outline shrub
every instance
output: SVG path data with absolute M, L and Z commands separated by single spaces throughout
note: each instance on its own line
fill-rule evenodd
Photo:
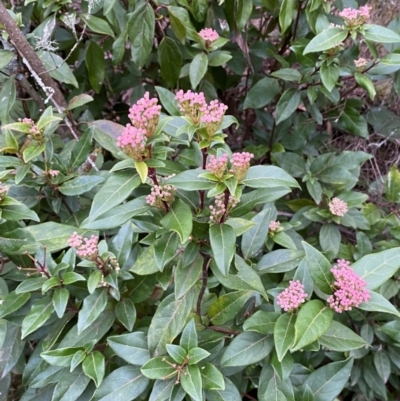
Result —
M 400 180 L 396 166 L 372 185 L 359 175 L 371 155 L 360 150 L 337 151 L 329 140 L 329 134 L 351 142 L 352 135 L 365 137 L 387 111 L 371 108 L 367 101 L 352 97 L 361 87 L 374 99 L 374 80 L 400 70 L 396 49 L 400 37 L 394 30 L 370 23 L 369 6 L 347 8 L 345 2 L 275 0 L 210 2 L 203 0 L 168 2 L 125 1 L 81 2 L 30 0 L 8 12 L 0 2 L 0 21 L 3 25 L 1 112 L 2 130 L 0 164 L 0 346 L 0 399 L 71 401 L 189 400 L 198 401 L 275 400 L 394 399 L 398 396 L 399 350 L 398 272 L 400 261 L 398 204 Z M 370 62 L 359 57 L 359 47 L 371 53 Z M 373 42 L 385 43 L 389 55 L 377 50 Z

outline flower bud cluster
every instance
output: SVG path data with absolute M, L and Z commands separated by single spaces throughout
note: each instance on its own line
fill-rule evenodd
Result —
M 346 8 L 339 12 L 339 16 L 343 18 L 347 26 L 351 27 L 360 26 L 364 24 L 370 17 L 370 10 L 373 8 L 365 4 L 365 6 L 363 6 L 358 9 Z
M 146 131 L 143 129 L 134 127 L 128 123 L 121 135 L 117 139 L 116 145 L 121 148 L 125 154 L 138 161 L 142 160 L 144 155 L 146 151 Z
M 129 110 L 129 117 L 132 124 L 127 124 L 121 135 L 117 139 L 117 146 L 121 148 L 123 152 L 135 160 L 140 162 L 145 157 L 146 151 L 147 139 L 154 133 L 159 121 L 161 106 L 157 105 L 158 100 L 155 98 L 150 99 L 148 91 L 144 96 L 135 103 Z
M 230 161 L 232 166 L 230 170 L 231 173 L 240 181 L 243 179 L 246 174 L 248 169 L 250 166 L 250 162 L 253 157 L 254 159 L 254 154 L 247 152 L 243 152 L 239 153 L 234 153 Z
M 219 223 L 221 219 L 222 218 L 232 209 L 237 205 L 238 201 L 234 196 L 230 195 L 229 195 L 227 207 L 226 208 L 225 201 L 225 194 L 223 193 L 218 195 L 215 198 L 215 206 L 211 205 L 210 208 L 211 212 L 210 221 L 212 223 Z
M 199 35 L 206 43 L 207 48 L 211 43 L 215 42 L 219 37 L 218 33 L 213 29 L 211 28 L 203 28 L 199 33 Z
M 175 99 L 177 100 L 180 112 L 185 116 L 189 117 L 195 125 L 199 124 L 201 118 L 203 114 L 207 107 L 207 103 L 203 92 L 197 93 L 190 91 L 184 92 L 183 90 L 179 90 L 176 94 Z
M 129 110 L 129 117 L 133 126 L 138 129 L 146 131 L 145 132 L 148 139 L 154 132 L 158 124 L 161 111 L 161 106 L 157 104 L 159 99 L 149 97 L 149 92 L 146 92 L 143 98 L 139 99 Z
M 213 174 L 219 179 L 221 179 L 224 175 L 227 167 L 228 159 L 228 155 L 225 153 L 219 157 L 217 157 L 213 155 L 210 156 L 209 161 L 206 166 L 207 171 L 208 171 Z
M 356 60 L 354 60 L 354 63 L 357 69 L 361 70 L 368 64 L 368 60 L 367 60 L 364 58 L 359 58 Z
M 347 203 L 336 197 L 334 197 L 328 205 L 331 213 L 336 216 L 342 217 L 346 214 L 348 210 L 348 206 Z
M 89 238 L 85 238 L 80 235 L 75 231 L 68 240 L 68 245 L 76 250 L 76 254 L 81 258 L 94 261 L 98 255 L 98 238 L 94 234 Z
M 43 134 L 42 130 L 38 129 L 35 123 L 32 119 L 28 118 L 22 118 L 24 119 L 19 118 L 18 121 L 24 124 L 28 124 L 30 127 L 29 131 L 29 135 L 31 135 L 33 139 L 39 142 L 43 139 Z
M 205 110 L 201 118 L 201 121 L 204 125 L 207 131 L 209 138 L 212 138 L 215 134 L 222 122 L 226 111 L 229 108 L 224 104 L 216 100 L 212 100 Z
M 329 304 L 330 308 L 339 313 L 346 311 L 352 310 L 353 307 L 358 307 L 360 304 L 369 300 L 371 296 L 368 290 L 365 288 L 367 284 L 350 266 L 350 262 L 341 259 L 337 263 L 331 270 L 335 279 L 334 284 L 335 290 L 334 294 L 328 297 L 327 302 Z
M 8 186 L 4 184 L 0 184 L 0 203 L 7 194 L 9 190 L 9 186 Z
M 159 208 L 164 210 L 164 203 L 168 203 L 170 206 L 173 202 L 176 194 L 176 187 L 168 184 L 162 185 L 155 185 L 151 188 L 151 192 L 146 198 L 146 203 L 151 206 Z
M 52 177 L 57 177 L 59 175 L 60 171 L 58 170 L 54 170 L 50 169 L 49 171 L 48 169 L 48 174 Z
M 289 311 L 297 309 L 304 302 L 308 295 L 305 293 L 303 284 L 298 280 L 294 281 L 289 281 L 289 286 L 282 292 L 277 296 L 277 302 L 285 311 Z
M 270 221 L 269 226 L 269 231 L 272 233 L 276 232 L 279 228 L 280 226 L 280 222 L 278 221 Z

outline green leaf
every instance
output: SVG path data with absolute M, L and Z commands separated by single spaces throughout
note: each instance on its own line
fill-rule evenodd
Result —
M 130 401 L 135 399 L 143 393 L 149 382 L 149 380 L 141 374 L 140 369 L 134 366 L 124 366 L 115 370 L 107 376 L 100 386 L 95 392 L 91 401 Z
M 182 347 L 178 345 L 172 344 L 167 344 L 166 347 L 168 354 L 172 357 L 174 361 L 180 364 L 183 364 L 188 354 L 186 350 Z
M 207 71 L 208 65 L 208 59 L 205 53 L 200 53 L 195 56 L 190 64 L 189 71 L 189 76 L 192 88 L 192 89 L 196 89 L 196 88 L 204 76 Z
M 0 318 L 2 318 L 10 314 L 19 309 L 25 304 L 27 303 L 30 298 L 31 294 L 29 292 L 19 293 L 13 291 L 6 295 L 6 296 L 2 301 L 1 305 L 0 306 Z
M 15 290 L 15 294 L 21 294 L 29 292 L 33 292 L 38 290 L 41 289 L 43 284 L 47 279 L 46 277 L 37 277 L 35 278 L 31 278 L 27 279 L 19 284 L 17 288 Z M 3 304 L 4 306 L 4 302 L 3 300 Z M 0 309 L 1 311 L 1 306 Z M 1 312 L 0 315 L 1 317 Z
M 394 165 L 393 165 L 390 170 L 387 176 L 385 186 L 385 195 L 386 199 L 390 202 L 394 202 L 399 203 L 400 201 L 400 173 L 396 166 Z
M 80 367 L 75 372 L 62 375 L 57 384 L 54 391 L 51 401 L 58 401 L 77 400 L 84 391 L 89 384 L 90 380 L 84 373 Z
M 353 359 L 349 359 L 344 361 L 330 363 L 312 372 L 304 382 L 303 386 L 309 386 L 314 397 L 313 401 L 321 401 L 334 400 L 337 395 L 340 394 L 345 385 L 348 381 L 353 364 Z
M 274 334 L 275 327 L 277 320 L 281 315 L 275 312 L 266 312 L 262 310 L 259 310 L 247 319 L 245 321 L 243 325 L 243 329 L 247 331 L 255 331 L 261 334 Z
M 116 316 L 119 321 L 125 326 L 128 331 L 132 331 L 134 325 L 136 320 L 136 309 L 134 304 L 132 300 L 128 298 L 126 298 L 117 303 L 115 310 Z
M 27 314 L 22 322 L 22 330 L 21 337 L 22 339 L 42 326 L 50 317 L 54 310 L 53 303 L 51 298 L 46 296 L 40 300 L 35 302 L 32 307 L 29 313 Z
M 231 262 L 235 253 L 235 247 L 236 237 L 234 231 L 232 227 L 226 224 L 215 224 L 210 227 L 210 242 L 216 264 L 221 273 L 226 276 L 228 274 Z
M 390 359 L 388 355 L 385 351 L 380 350 L 380 351 L 374 353 L 374 363 L 376 370 L 378 374 L 385 383 L 386 383 L 391 373 L 391 363 Z
M 106 21 L 102 19 L 89 14 L 86 15 L 82 14 L 81 17 L 85 22 L 90 31 L 101 34 L 107 35 L 112 37 L 115 38 L 114 32 L 112 30 L 110 26 Z
M 335 86 L 339 78 L 339 75 L 340 71 L 338 66 L 334 64 L 323 63 L 321 66 L 320 73 L 321 79 L 323 84 L 330 93 Z
M 302 74 L 297 70 L 293 68 L 283 68 L 269 74 L 271 75 L 271 76 L 282 79 L 286 81 L 299 82 L 302 77 Z
M 3 328 L 7 331 L 2 335 L 3 339 L 1 347 L 0 360 L 0 370 L 1 374 L 0 377 L 3 378 L 12 370 L 17 363 L 23 351 L 26 342 L 21 340 L 21 328 L 18 326 L 6 321 L 7 320 L 1 320 Z
M 108 296 L 108 289 L 97 289 L 92 294 L 88 296 L 84 299 L 82 308 L 79 313 L 78 318 L 78 334 L 91 325 L 100 315 L 104 310 L 107 304 Z
M 282 169 L 278 167 L 274 166 L 260 166 L 253 166 L 248 169 L 246 175 L 242 181 L 244 185 L 253 188 L 264 188 L 287 187 L 299 187 L 299 185 L 295 179 L 288 174 Z
M 93 200 L 89 216 L 89 221 L 93 221 L 97 218 L 121 203 L 130 195 L 133 190 L 140 185 L 141 181 L 139 175 L 134 175 L 130 172 L 116 172 L 118 173 L 111 174 L 100 190 L 98 191 Z
M 366 75 L 359 72 L 355 72 L 354 76 L 357 83 L 359 85 L 365 89 L 372 100 L 373 100 L 376 94 L 376 91 L 373 83 L 371 79 L 367 76 Z
M 290 348 L 294 342 L 295 338 L 295 325 L 296 315 L 289 313 L 284 313 L 277 319 L 274 330 L 274 337 L 275 347 L 277 355 L 279 362 L 281 362 Z
M 35 143 L 37 142 L 32 142 L 23 152 L 23 158 L 26 164 L 27 163 L 34 159 L 42 154 L 46 148 L 46 144 L 45 143 L 41 144 Z
M 199 369 L 201 374 L 203 389 L 208 390 L 225 390 L 225 385 L 224 378 L 220 371 L 216 367 L 210 363 L 207 363 Z
M 168 11 L 172 30 L 179 41 L 183 44 L 185 44 L 185 39 L 187 34 L 186 25 L 187 19 L 190 24 L 188 27 L 188 34 L 192 29 L 194 32 L 194 28 L 190 22 L 190 18 L 186 10 L 180 7 L 171 6 L 173 7 L 168 7 Z M 186 17 L 186 22 L 182 17 L 182 13 Z
M 364 38 L 371 41 L 381 43 L 400 43 L 400 35 L 399 35 L 390 29 L 379 25 L 369 24 L 363 24 L 363 28 L 365 31 Z
M 145 363 L 150 359 L 150 354 L 147 348 L 147 343 L 145 334 L 142 332 L 136 332 L 132 333 L 115 336 L 111 336 L 107 338 L 107 341 L 113 351 L 120 357 L 129 363 L 135 365 L 141 366 Z
M 267 336 L 252 332 L 243 332 L 233 339 L 226 349 L 221 358 L 221 367 L 240 366 L 246 366 L 260 361 L 270 354 L 270 353 L 273 348 L 273 340 L 271 336 Z
M 104 178 L 99 176 L 79 176 L 62 184 L 59 188 L 59 191 L 63 194 L 67 196 L 76 196 L 88 192 L 93 188 L 103 181 L 104 181 Z
M 124 126 L 115 122 L 106 120 L 95 120 L 97 121 L 90 122 L 89 125 L 92 131 L 94 139 L 105 149 L 111 152 L 115 156 L 120 152 L 120 148 L 116 147 L 116 142 L 117 138 L 121 135 L 124 129 Z
M 148 175 L 148 167 L 146 163 L 142 161 L 135 161 L 134 163 L 136 170 L 139 175 L 141 179 L 141 182 L 144 183 L 146 182 Z
M 83 372 L 95 382 L 96 388 L 98 388 L 102 382 L 104 377 L 105 371 L 105 359 L 102 353 L 98 351 L 93 351 L 87 356 L 83 362 L 82 366 Z
M 148 361 L 142 366 L 141 371 L 143 375 L 150 379 L 155 380 L 163 379 L 172 377 L 177 370 L 171 366 L 172 362 L 171 358 L 165 357 L 160 356 L 160 357 L 153 358 Z
M 218 325 L 222 325 L 234 319 L 239 312 L 245 304 L 252 294 L 252 291 L 236 291 L 221 296 L 215 301 L 211 305 L 208 310 L 208 314 L 213 324 Z
M 50 364 L 54 366 L 65 367 L 69 367 L 73 357 L 75 353 L 79 351 L 79 348 L 74 348 L 59 348 L 55 350 L 46 351 L 40 354 L 41 358 Z
M 81 225 L 82 228 L 92 230 L 106 230 L 122 226 L 133 217 L 137 215 L 144 215 L 150 207 L 146 202 L 145 197 L 141 197 L 124 203 L 111 209 L 92 220 L 89 218 L 84 220 Z
M 281 4 L 279 15 L 279 23 L 281 27 L 281 33 L 283 33 L 290 27 L 293 20 L 293 17 L 295 9 L 295 4 L 294 0 L 283 0 Z
M 35 253 L 37 246 L 34 236 L 29 232 L 27 228 L 19 228 L 7 233 L 0 233 L 0 249 L 5 253 L 11 255 L 21 255 L 26 251 L 30 253 Z M 36 227 L 34 226 L 28 226 L 31 227 Z
M 46 70 L 49 71 L 50 76 L 58 81 L 75 86 L 77 88 L 79 87 L 78 83 L 67 62 L 66 62 L 58 55 L 54 53 L 46 51 L 37 51 L 36 53 L 39 57 L 43 64 Z
M 175 293 L 175 298 L 178 299 L 185 295 L 198 281 L 202 273 L 203 263 L 204 265 L 204 260 L 202 256 L 198 254 L 194 261 L 187 266 L 185 266 L 183 261 L 179 262 L 177 266 L 175 272 L 174 277 L 175 287 L 174 285 Z
M 305 303 L 300 309 L 295 325 L 295 336 L 294 347 L 290 350 L 295 351 L 301 349 L 315 341 L 327 331 L 332 322 L 334 312 L 330 309 L 320 300 L 313 300 Z
M 389 313 L 400 317 L 400 313 L 397 308 L 390 303 L 386 298 L 379 294 L 372 291 L 370 291 L 370 299 L 366 302 L 361 303 L 357 308 L 367 311 L 380 312 Z
M 232 55 L 228 52 L 224 51 L 215 51 L 213 52 L 208 54 L 208 65 L 213 67 L 217 67 L 221 66 L 225 64 L 230 60 L 232 59 Z
M 169 90 L 159 86 L 155 86 L 158 96 L 163 107 L 168 113 L 169 115 L 174 116 L 180 116 L 180 112 L 178 108 L 177 102 L 175 99 L 175 95 L 170 91 Z
M 185 243 L 190 235 L 192 231 L 193 222 L 192 213 L 190 207 L 186 203 L 179 199 L 177 199 L 173 204 L 166 216 L 163 217 L 160 222 L 167 230 L 176 232 L 179 235 L 181 243 Z
M 210 354 L 209 352 L 201 348 L 196 347 L 191 349 L 190 350 L 187 355 L 188 355 L 189 362 L 188 363 L 189 365 L 193 365 L 197 364 L 202 360 L 208 357 Z
M 394 53 L 390 54 L 388 54 L 384 56 L 380 59 L 379 63 L 370 69 L 368 69 L 368 74 L 375 75 L 382 75 L 391 74 L 399 70 L 400 68 L 400 54 Z
M 364 339 L 358 335 L 353 331 L 349 328 L 342 324 L 336 321 L 332 321 L 332 323 L 328 330 L 322 335 L 319 339 L 320 344 L 324 346 L 333 351 L 344 352 L 349 351 L 363 347 L 367 345 Z
M 276 125 L 287 119 L 293 114 L 299 105 L 301 101 L 301 96 L 300 91 L 295 89 L 292 88 L 285 90 L 278 102 L 276 108 Z
M 68 106 L 67 109 L 70 110 L 76 108 L 93 101 L 94 100 L 92 96 L 85 94 L 81 94 L 76 96 L 75 96 L 68 102 Z
M 5 50 L 1 49 L 0 54 L 0 69 L 2 69 L 8 65 L 16 56 L 17 55 L 13 52 L 8 50 Z
M 174 294 L 171 294 L 164 299 L 159 305 L 149 327 L 148 336 L 148 342 L 149 350 L 157 355 L 161 354 L 166 352 L 166 345 L 172 342 L 181 332 L 185 324 L 191 310 L 194 299 L 194 293 L 189 291 L 185 296 L 178 300 L 175 300 Z
M 206 396 L 208 401 L 242 401 L 242 397 L 239 392 L 237 388 L 228 378 L 224 377 L 225 385 L 225 389 L 221 390 L 206 391 Z
M 363 279 L 367 282 L 366 289 L 373 290 L 381 285 L 396 273 L 400 266 L 399 252 L 400 248 L 393 248 L 384 251 L 364 256 L 352 265 L 353 270 Z
M 171 393 L 171 392 L 175 387 L 175 380 L 156 380 L 156 381 L 153 386 L 152 391 L 150 395 L 149 401 L 165 401 L 169 400 Z
M 338 27 L 328 28 L 328 29 L 324 30 L 313 38 L 308 44 L 304 50 L 303 54 L 305 54 L 313 52 L 317 52 L 327 50 L 333 48 L 337 43 L 341 43 L 345 40 L 348 35 L 348 31 Z
M 6 220 L 12 221 L 27 220 L 32 220 L 40 222 L 40 219 L 36 213 L 32 210 L 23 204 L 18 204 L 16 205 L 2 206 L 2 213 L 1 217 Z
M 146 248 L 138 257 L 133 265 L 129 270 L 130 271 L 139 275 L 149 275 L 155 273 L 159 271 L 155 258 L 155 247 L 156 243 L 153 244 Z
M 69 271 L 65 273 L 63 277 L 63 284 L 66 285 L 71 284 L 78 281 L 86 281 L 85 277 L 75 272 L 71 272 Z
M 255 84 L 249 91 L 245 99 L 244 105 L 244 109 L 252 108 L 254 109 L 261 108 L 269 104 L 275 97 L 280 91 L 280 87 L 277 80 L 268 77 L 264 77 Z
M 181 385 L 187 394 L 189 394 L 193 401 L 203 401 L 202 392 L 202 380 L 199 368 L 193 365 L 186 368 L 185 374 L 181 375 Z
M 304 256 L 304 251 L 281 249 L 279 249 L 274 251 L 270 252 L 262 257 L 258 263 L 257 268 L 261 274 L 268 273 L 277 273 L 284 272 L 292 270 L 299 265 L 302 260 Z
M 332 285 L 334 280 L 331 271 L 332 266 L 328 260 L 317 250 L 306 242 L 302 242 L 306 253 L 306 258 L 308 267 L 312 278 L 315 284 L 320 290 L 326 294 L 332 294 Z
M 187 351 L 198 346 L 198 341 L 195 323 L 193 318 L 191 319 L 183 331 L 180 340 L 180 346 L 181 346 Z
M 73 170 L 80 166 L 86 161 L 91 149 L 92 143 L 92 137 L 93 137 L 91 129 L 87 129 L 83 134 L 81 138 L 76 143 L 72 150 L 71 154 L 70 165 L 70 169 Z M 70 100 L 72 101 L 74 99 L 74 98 Z M 82 95 L 77 95 L 80 96 Z
M 164 37 L 161 42 L 158 49 L 158 55 L 162 77 L 167 83 L 170 87 L 174 87 L 179 78 L 181 69 L 182 61 L 182 56 L 179 48 L 175 41 L 168 37 Z
M 364 118 L 358 111 L 352 108 L 345 108 L 344 112 L 340 115 L 339 122 L 343 129 L 357 136 L 368 138 L 369 134 L 368 127 L 367 123 Z M 340 179 L 337 177 L 333 183 L 340 183 Z M 345 178 L 347 171 L 342 169 L 344 173 L 341 178 Z M 340 171 L 336 171 L 337 173 Z
M 131 15 L 127 23 L 128 31 L 128 35 L 131 46 L 132 59 L 139 69 L 143 67 L 152 50 L 155 24 L 155 19 L 154 12 L 150 4 L 146 3 L 139 3 L 135 10 Z
M 336 257 L 339 251 L 340 244 L 341 240 L 341 235 L 339 230 L 337 226 L 331 223 L 323 224 L 320 231 L 319 235 L 319 239 L 322 250 L 328 254 L 330 258 Z
M 56 288 L 54 291 L 52 299 L 55 312 L 59 318 L 62 318 L 65 312 L 69 297 L 69 291 L 65 288 Z
M 86 51 L 85 61 L 88 72 L 89 80 L 90 84 L 96 93 L 99 93 L 102 87 L 105 77 L 105 67 L 104 52 L 102 48 L 94 41 L 89 41 Z
M 272 217 L 272 213 L 273 209 L 270 207 L 263 209 L 260 213 L 256 214 L 250 221 L 256 224 L 246 232 L 245 232 L 242 238 L 241 247 L 244 259 L 248 259 L 254 257 L 260 250 L 264 244 L 268 234 L 269 227 L 269 223 Z
M 286 353 L 285 357 L 280 362 L 278 359 L 277 353 L 273 352 L 270 359 L 271 365 L 272 365 L 275 372 L 278 376 L 281 381 L 285 381 L 288 377 L 293 369 L 293 358 L 291 354 Z

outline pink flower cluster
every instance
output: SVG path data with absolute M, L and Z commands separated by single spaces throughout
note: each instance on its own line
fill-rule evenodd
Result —
M 336 197 L 334 197 L 328 205 L 331 213 L 336 216 L 342 217 L 343 216 L 347 213 L 348 209 L 348 207 L 347 203 Z
M 343 18 L 348 26 L 359 26 L 364 24 L 370 17 L 370 11 L 372 7 L 366 5 L 364 6 L 363 6 L 358 9 L 346 8 L 339 12 L 339 16 Z
M 96 260 L 98 253 L 98 238 L 94 234 L 89 238 L 84 238 L 75 231 L 71 236 L 68 241 L 68 245 L 76 249 L 76 254 L 80 257 L 84 259 L 91 260 Z
M 134 159 L 139 161 L 142 160 L 144 154 L 146 149 L 146 131 L 143 129 L 134 127 L 128 123 L 121 135 L 117 139 L 116 145 L 121 148 L 123 152 Z
M 176 190 L 175 186 L 169 185 L 155 185 L 151 188 L 151 192 L 146 198 L 146 203 L 152 206 L 157 207 L 164 210 L 164 202 L 169 203 L 167 204 L 172 204 L 175 196 Z
M 146 92 L 143 97 L 136 102 L 129 110 L 129 117 L 131 121 L 133 126 L 146 132 L 146 137 L 149 138 L 154 132 L 158 124 L 161 110 L 161 106 L 157 104 L 159 99 L 149 97 L 149 92 Z
M 204 39 L 207 45 L 211 44 L 211 43 L 216 41 L 219 37 L 218 33 L 213 29 L 211 28 L 204 28 L 199 32 L 199 36 L 203 38 L 201 39 Z
M 32 119 L 28 118 L 24 118 L 22 119 L 18 119 L 19 122 L 30 125 L 29 133 L 35 140 L 40 141 L 43 139 L 42 131 L 38 129 L 35 123 Z
M 8 186 L 4 184 L 0 184 L 0 203 L 2 200 L 7 194 L 9 190 L 9 186 Z
M 217 100 L 213 100 L 205 109 L 203 114 L 201 118 L 201 121 L 205 126 L 210 139 L 213 137 L 221 124 L 225 113 L 228 108 L 225 104 L 222 103 Z
M 298 280 L 294 281 L 289 281 L 289 286 L 282 292 L 277 296 L 277 303 L 286 311 L 297 309 L 304 302 L 308 295 L 304 291 L 304 287 L 302 283 Z
M 227 166 L 228 160 L 228 156 L 226 153 L 217 158 L 216 156 L 212 155 L 210 156 L 209 161 L 206 167 L 206 168 L 209 172 L 213 174 L 219 179 L 220 179 L 224 176 Z
M 210 220 L 211 223 L 219 223 L 221 219 L 224 216 L 233 208 L 237 205 L 238 201 L 236 198 L 231 195 L 229 195 L 228 204 L 226 208 L 225 203 L 225 194 L 223 193 L 221 194 L 216 196 L 215 199 L 215 206 L 210 206 L 211 213 Z
M 254 154 L 247 152 L 243 152 L 241 153 L 235 153 L 232 155 L 231 162 L 232 166 L 230 170 L 231 174 L 232 172 L 236 178 L 240 181 L 243 179 L 246 174 L 248 169 L 250 166 L 250 162 L 253 157 L 254 159 Z
M 206 100 L 203 92 L 197 93 L 191 91 L 183 92 L 183 90 L 179 90 L 176 94 L 175 99 L 177 100 L 179 108 L 181 113 L 191 119 L 196 126 L 199 123 L 204 111 L 206 110 L 207 106 Z
M 354 307 L 358 307 L 363 302 L 367 302 L 370 298 L 370 292 L 364 288 L 367 284 L 363 279 L 358 276 L 350 266 L 350 262 L 341 259 L 337 263 L 331 270 L 335 279 L 334 284 L 335 290 L 334 294 L 328 297 L 327 301 L 331 309 L 339 313 L 350 310 Z
M 280 226 L 280 222 L 278 221 L 270 221 L 269 226 L 269 231 L 272 232 L 273 232 L 277 231 Z
M 356 60 L 354 60 L 354 63 L 357 69 L 362 69 L 368 64 L 368 60 L 367 60 L 364 58 L 359 58 Z
M 57 177 L 59 175 L 60 171 L 58 170 L 54 170 L 50 169 L 49 171 L 48 169 L 48 174 L 52 177 Z

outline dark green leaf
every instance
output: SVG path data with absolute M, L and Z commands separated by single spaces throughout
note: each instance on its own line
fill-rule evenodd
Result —
M 92 87 L 96 93 L 99 93 L 103 84 L 105 77 L 105 68 L 104 53 L 102 48 L 94 41 L 90 41 L 87 47 L 86 52 L 85 60 L 87 69 L 88 69 L 89 81 Z
M 231 262 L 233 258 L 235 251 L 235 247 L 236 237 L 234 231 L 232 227 L 226 224 L 215 224 L 210 227 L 210 239 L 211 247 L 213 251 L 214 259 L 218 268 L 225 277 L 228 274 Z
M 85 298 L 83 304 L 82 308 L 79 313 L 78 318 L 78 334 L 90 326 L 100 315 L 104 310 L 106 306 L 108 298 L 108 289 L 97 289 L 90 295 Z

